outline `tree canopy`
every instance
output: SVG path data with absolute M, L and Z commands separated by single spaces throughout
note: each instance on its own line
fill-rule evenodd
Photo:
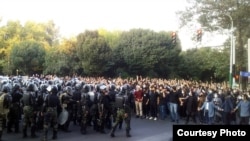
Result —
M 249 16 L 250 8 L 250 0 L 187 0 L 189 6 L 184 11 L 180 11 L 177 13 L 181 22 L 181 27 L 186 26 L 190 28 L 195 27 L 198 23 L 203 30 L 208 32 L 217 31 L 221 28 L 230 31 L 233 26 L 233 34 L 236 38 L 236 61 L 237 69 L 240 70 L 246 71 L 247 56 L 246 51 L 244 47 L 247 42 L 247 40 L 250 36 L 250 14 Z
M 204 47 L 182 51 L 181 41 L 177 35 L 177 43 L 173 44 L 171 35 L 173 31 L 162 31 L 156 32 L 150 29 L 135 28 L 128 31 L 108 31 L 104 29 L 83 31 L 75 37 L 67 38 L 61 38 L 59 29 L 53 21 L 49 21 L 46 23 L 38 23 L 31 21 L 22 24 L 18 21 L 8 21 L 6 25 L 0 26 L 0 74 L 7 75 L 14 75 L 18 69 L 22 75 L 31 75 L 35 73 L 42 74 L 50 74 L 62 76 L 72 75 L 118 77 L 116 76 L 129 77 L 139 75 L 153 77 L 174 78 L 195 79 L 205 81 L 227 81 L 229 72 L 229 61 L 230 43 L 228 39 L 221 48 Z M 236 67 L 238 72 L 246 69 L 247 57 L 245 45 L 250 35 L 249 20 L 250 5 L 249 0 L 188 0 L 188 5 L 184 11 L 179 11 L 177 14 L 181 22 L 180 28 L 185 27 L 191 28 L 200 25 L 205 32 L 213 32 L 218 31 L 218 27 L 229 32 L 233 26 L 233 34 L 236 38 Z

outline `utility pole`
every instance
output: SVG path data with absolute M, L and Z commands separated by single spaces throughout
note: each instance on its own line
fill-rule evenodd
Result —
M 224 14 L 230 18 L 231 23 L 230 36 L 231 40 L 230 53 L 230 62 L 229 77 L 229 82 L 230 88 L 233 88 L 233 84 L 235 83 L 235 78 L 233 76 L 233 68 L 235 68 L 235 52 L 234 39 L 233 32 L 233 28 L 234 24 L 233 26 L 233 21 L 232 17 L 228 14 Z
M 248 72 L 250 72 L 250 38 L 248 38 Z M 248 78 L 249 78 L 249 77 L 248 76 Z M 249 79 L 248 80 L 249 82 Z

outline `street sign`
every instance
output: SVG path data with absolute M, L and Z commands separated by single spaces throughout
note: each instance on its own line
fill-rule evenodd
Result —
M 240 76 L 245 77 L 246 77 L 250 76 L 250 72 L 246 72 L 240 71 Z

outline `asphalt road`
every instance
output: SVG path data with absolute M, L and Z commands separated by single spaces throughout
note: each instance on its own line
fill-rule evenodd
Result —
M 168 119 L 164 120 L 157 120 L 157 121 L 132 117 L 131 124 L 131 132 L 132 137 L 128 138 L 129 137 L 126 137 L 124 126 L 122 130 L 117 129 L 115 133 L 116 137 L 112 138 L 111 138 L 109 134 L 110 130 L 106 130 L 107 134 L 102 134 L 97 132 L 92 129 L 92 127 L 88 127 L 88 132 L 85 136 L 80 133 L 80 128 L 78 125 L 74 125 L 71 122 L 70 129 L 73 132 L 67 133 L 60 131 L 58 133 L 58 137 L 57 141 L 169 141 L 172 137 L 172 127 L 173 123 Z M 24 139 L 22 137 L 22 133 L 9 133 L 7 134 L 5 129 L 2 139 L 5 141 L 40 141 L 42 137 L 42 132 L 36 132 L 39 137 L 34 139 L 29 137 Z M 50 131 L 48 137 L 50 141 L 52 136 L 52 131 Z M 178 124 L 180 124 L 184 121 L 180 121 L 180 123 Z M 30 135 L 29 131 L 27 135 Z

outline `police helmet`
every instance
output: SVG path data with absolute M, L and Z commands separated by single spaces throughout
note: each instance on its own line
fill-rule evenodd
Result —
M 116 88 L 117 87 L 113 84 L 110 85 L 110 90 L 115 90 Z
M 101 88 L 100 90 L 100 85 L 96 85 L 96 91 L 99 92 L 100 92 Z
M 71 86 L 72 85 L 71 81 L 67 81 L 65 85 L 67 86 Z
M 2 92 L 6 93 L 10 92 L 10 88 L 6 83 L 2 88 Z
M 62 87 L 61 84 L 57 84 L 56 87 L 57 85 L 58 91 L 61 91 Z
M 63 91 L 70 94 L 72 92 L 72 88 L 70 86 L 66 86 Z
M 101 85 L 100 88 L 100 90 L 106 90 L 107 86 L 105 85 Z
M 5 85 L 9 82 L 7 80 L 3 80 L 2 83 L 2 85 Z
M 58 93 L 58 89 L 56 85 L 53 85 L 51 89 L 51 92 L 54 94 Z
M 49 85 L 53 85 L 53 81 L 51 80 L 49 80 L 48 83 Z
M 13 84 L 19 83 L 19 81 L 15 79 L 13 80 Z
M 22 86 L 18 83 L 16 83 L 13 85 L 13 89 L 14 91 L 20 89 L 21 87 Z
M 83 89 L 85 93 L 88 93 L 90 90 L 90 86 L 86 84 L 87 85 L 82 86 L 85 87 Z
M 46 92 L 47 91 L 47 87 L 49 87 L 45 84 L 41 84 L 40 88 L 42 92 Z
M 81 83 L 77 83 L 75 86 L 76 91 L 77 90 L 80 90 L 82 85 Z
M 35 85 L 32 83 L 30 83 L 27 88 L 27 91 L 35 91 Z

